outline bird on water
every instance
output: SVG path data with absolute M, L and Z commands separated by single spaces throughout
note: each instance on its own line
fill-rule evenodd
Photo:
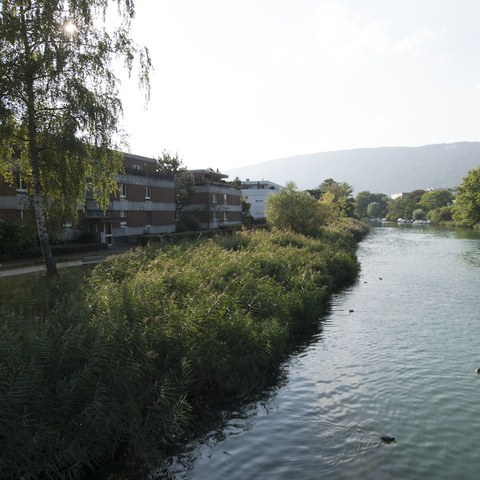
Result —
M 380 440 L 384 443 L 390 444 L 391 443 L 395 442 L 395 437 L 393 437 L 386 435 L 384 435 L 380 437 Z

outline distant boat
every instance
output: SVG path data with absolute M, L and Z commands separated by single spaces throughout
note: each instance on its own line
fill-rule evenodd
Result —
M 430 224 L 430 221 L 428 220 L 415 220 L 413 223 L 413 224 L 418 225 L 425 225 Z

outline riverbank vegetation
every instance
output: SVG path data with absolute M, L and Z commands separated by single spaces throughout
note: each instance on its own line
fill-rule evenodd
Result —
M 400 218 L 407 220 L 429 220 L 431 223 L 438 224 L 452 221 L 452 215 L 454 198 L 451 191 L 444 189 L 430 191 L 418 190 L 403 194 L 393 199 L 384 194 L 374 194 L 367 191 L 361 192 L 355 197 L 355 213 L 360 218 L 384 218 L 388 221 L 396 221 Z
M 353 220 L 343 218 L 318 230 L 316 238 L 286 230 L 243 232 L 195 242 L 140 248 L 104 262 L 87 275 L 69 276 L 51 282 L 48 309 L 42 312 L 27 306 L 21 311 L 4 308 L 1 312 L 0 363 L 0 396 L 2 403 L 0 429 L 0 477 L 5 478 L 79 478 L 109 462 L 120 452 L 140 464 L 181 439 L 210 402 L 248 394 L 264 386 L 287 353 L 296 335 L 317 321 L 331 293 L 354 279 L 360 269 L 355 254 L 355 237 L 362 229 Z

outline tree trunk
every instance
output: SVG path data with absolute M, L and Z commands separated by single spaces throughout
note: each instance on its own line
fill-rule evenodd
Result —
M 25 82 L 27 102 L 29 150 L 30 162 L 32 170 L 32 180 L 34 196 L 34 208 L 38 235 L 41 249 L 45 265 L 47 272 L 47 276 L 52 277 L 58 275 L 56 264 L 54 260 L 49 242 L 47 228 L 45 218 L 45 212 L 43 200 L 40 173 L 38 145 L 37 142 L 37 121 L 35 95 L 34 62 L 31 61 L 27 66 L 25 73 Z M 31 60 L 31 51 L 27 31 L 25 15 L 25 5 L 21 1 L 21 32 L 25 49 L 25 56 Z
M 32 169 L 32 178 L 34 194 L 34 198 L 33 200 L 38 236 L 44 261 L 47 272 L 47 276 L 52 277 L 58 274 L 55 260 L 54 260 L 49 242 L 44 210 L 41 185 L 40 180 L 40 175 L 38 161 L 38 152 L 32 152 L 32 143 L 30 139 L 30 157 Z
M 35 105 L 35 98 L 33 76 L 27 72 L 28 121 L 29 151 L 30 161 L 32 170 L 33 200 L 38 236 L 43 257 L 47 272 L 47 276 L 52 277 L 58 275 L 56 263 L 53 257 L 48 237 L 43 200 L 40 172 L 37 138 L 37 131 Z

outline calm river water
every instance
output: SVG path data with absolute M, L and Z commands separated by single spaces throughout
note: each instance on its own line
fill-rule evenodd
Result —
M 363 268 L 357 284 L 333 299 L 330 312 L 324 318 L 320 332 L 286 366 L 286 376 L 282 384 L 257 401 L 225 414 L 225 422 L 189 446 L 185 452 L 170 459 L 167 473 L 162 468 L 152 478 L 228 480 L 291 479 L 478 479 L 480 474 L 479 442 L 480 438 L 480 376 L 474 372 L 480 365 L 480 239 L 476 234 L 429 228 L 380 228 L 372 228 L 371 234 L 360 244 L 358 254 Z M 384 444 L 378 439 L 380 435 L 396 436 L 396 443 Z

